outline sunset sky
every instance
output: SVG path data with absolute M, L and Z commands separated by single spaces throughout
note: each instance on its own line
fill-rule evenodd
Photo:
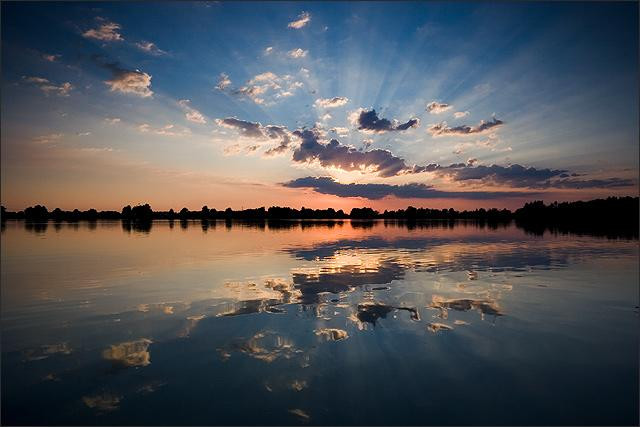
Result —
M 209 207 L 220 209 L 280 205 L 314 208 L 368 206 L 381 210 L 412 206 L 466 209 L 481 207 L 515 208 L 530 200 L 572 200 L 638 194 L 638 3 L 494 3 L 274 2 L 2 3 L 1 203 L 12 211 L 40 202 L 50 209 L 121 209 L 122 205 L 149 202 L 155 210 Z

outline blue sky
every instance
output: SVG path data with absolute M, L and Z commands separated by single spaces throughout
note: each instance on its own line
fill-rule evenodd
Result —
M 607 3 L 315 2 L 220 2 L 58 3 L 2 3 L 2 204 L 16 210 L 36 202 L 68 208 L 119 208 L 121 204 L 149 201 L 157 208 L 198 207 L 205 203 L 218 208 L 280 204 L 326 207 L 372 206 L 514 207 L 529 199 L 565 200 L 638 193 L 638 3 Z

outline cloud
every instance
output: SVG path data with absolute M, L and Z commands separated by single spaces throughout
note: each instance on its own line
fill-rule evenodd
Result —
M 223 90 L 230 86 L 232 83 L 227 74 L 223 73 L 222 72 L 219 76 L 218 83 L 216 86 L 217 89 L 222 90 Z
M 470 113 L 469 111 L 465 111 L 463 112 L 456 112 L 455 111 L 454 116 L 456 119 L 465 117 L 469 115 Z
M 503 121 L 499 120 L 494 117 L 493 119 L 487 122 L 482 119 L 479 124 L 475 126 L 462 125 L 455 127 L 449 127 L 445 121 L 440 123 L 431 125 L 427 130 L 434 136 L 460 135 L 462 136 L 480 134 L 503 125 Z
M 56 62 L 61 56 L 62 55 L 56 54 L 42 54 L 42 58 L 47 61 L 50 62 Z
M 267 46 L 269 47 L 266 47 L 264 51 L 264 55 L 268 55 L 273 52 L 273 47 L 271 46 Z
M 115 124 L 121 122 L 121 119 L 119 118 L 107 118 L 103 119 L 109 124 Z
M 547 188 L 551 187 L 556 188 L 574 189 L 597 188 L 611 188 L 630 187 L 636 185 L 633 179 L 625 179 L 614 177 L 613 178 L 599 179 L 588 179 L 584 180 L 576 179 L 561 179 L 547 182 L 539 186 L 539 188 Z
M 349 129 L 344 127 L 333 127 L 335 128 L 331 128 L 330 131 L 335 133 L 339 136 L 341 137 L 345 137 L 348 136 L 349 132 Z
M 162 127 L 158 128 L 152 128 L 149 124 L 145 123 L 137 126 L 138 131 L 145 133 L 151 133 L 157 135 L 174 137 L 179 136 L 186 136 L 191 134 L 190 130 L 186 128 L 178 129 L 174 124 L 168 124 Z
M 53 93 L 59 96 L 69 96 L 70 92 L 74 87 L 68 82 L 63 83 L 60 85 L 56 85 L 52 83 L 47 79 L 40 77 L 29 77 L 23 76 L 23 78 L 26 82 L 34 84 L 38 86 L 47 96 Z
M 318 108 L 334 108 L 342 106 L 346 104 L 350 100 L 345 97 L 334 97 L 332 98 L 320 98 L 315 100 L 314 105 Z
M 230 89 L 230 93 L 236 95 L 245 96 L 252 100 L 255 104 L 265 104 L 266 100 L 271 104 L 277 100 L 286 97 L 293 96 L 298 89 L 303 87 L 304 83 L 300 81 L 296 81 L 292 75 L 285 75 L 279 76 L 272 72 L 265 72 L 255 76 L 245 83 L 245 85 L 236 89 L 230 88 L 231 82 L 226 74 L 221 74 L 221 79 L 217 87 L 221 90 Z
M 453 106 L 445 103 L 440 103 L 436 101 L 431 101 L 433 102 L 428 103 L 426 107 L 426 110 L 431 114 L 440 114 L 449 110 L 453 108 Z
M 204 124 L 206 123 L 206 119 L 204 117 L 199 111 L 195 109 L 190 106 L 190 100 L 185 99 L 177 102 L 185 111 L 185 116 L 187 120 L 195 123 Z
M 262 130 L 262 125 L 259 123 L 250 122 L 231 117 L 232 118 L 218 119 L 217 118 L 216 123 L 221 126 L 233 129 L 240 130 L 241 135 L 252 138 L 262 138 L 265 136 Z
M 300 48 L 296 48 L 298 49 L 294 49 L 288 52 L 288 56 L 292 58 L 302 58 L 306 56 L 308 52 L 308 50 L 304 50 Z
M 516 188 L 536 189 L 559 188 L 615 188 L 635 185 L 633 180 L 619 178 L 580 180 L 566 170 L 558 169 L 528 167 L 517 164 L 507 166 L 493 165 L 478 165 L 477 158 L 469 158 L 466 163 L 456 163 L 448 165 L 431 164 L 423 165 L 408 165 L 404 159 L 396 156 L 388 150 L 376 149 L 369 151 L 363 151 L 344 145 L 334 138 L 327 142 L 321 140 L 323 132 L 317 128 L 296 130 L 292 132 L 283 126 L 264 125 L 231 117 L 215 120 L 218 125 L 238 130 L 242 136 L 264 142 L 279 141 L 278 145 L 269 149 L 264 154 L 268 156 L 283 153 L 291 148 L 296 137 L 299 143 L 293 151 L 292 161 L 298 163 L 317 164 L 325 168 L 335 168 L 345 171 L 357 171 L 375 174 L 384 178 L 394 176 L 429 172 L 458 183 L 479 183 Z M 384 195 L 421 198 L 450 197 L 483 198 L 520 196 L 531 195 L 532 193 L 474 191 L 470 192 L 443 192 L 422 184 L 406 184 L 409 186 L 384 186 L 376 184 L 370 188 L 356 183 L 344 188 L 343 184 L 327 182 L 325 178 L 320 188 L 331 188 L 335 195 L 349 194 L 353 196 L 375 198 L 375 190 Z M 316 183 L 308 180 L 315 178 L 308 177 L 306 181 L 293 182 L 288 186 Z M 229 152 L 241 152 L 243 147 L 228 147 Z M 343 132 L 344 128 L 335 127 L 330 130 L 339 134 Z M 373 141 L 363 140 L 365 150 Z M 258 149 L 261 145 L 253 145 L 251 151 Z
M 307 12 L 302 12 L 298 17 L 298 19 L 289 23 L 288 28 L 298 29 L 302 28 L 307 25 L 310 21 L 311 19 L 311 15 Z
M 84 38 L 90 38 L 99 40 L 104 41 L 123 41 L 124 39 L 118 30 L 122 29 L 120 25 L 114 22 L 103 22 L 99 27 L 95 29 L 91 29 L 83 33 Z
M 89 131 L 85 132 L 77 132 L 76 135 L 79 136 L 87 136 L 91 135 L 91 132 L 87 132 Z
M 322 194 L 328 194 L 343 197 L 360 197 L 372 200 L 377 200 L 391 196 L 406 199 L 460 198 L 475 199 L 495 199 L 507 197 L 519 197 L 532 196 L 538 194 L 529 192 L 492 192 L 482 191 L 460 192 L 441 191 L 423 183 L 412 183 L 400 185 L 378 184 L 373 183 L 367 184 L 359 184 L 355 183 L 345 184 L 340 183 L 329 177 L 306 177 L 297 179 L 281 184 L 285 187 L 292 188 L 308 188 Z
M 364 152 L 359 151 L 354 148 L 343 145 L 334 138 L 326 144 L 319 143 L 317 130 L 298 130 L 292 133 L 301 139 L 301 144 L 293 153 L 293 161 L 299 163 L 308 163 L 316 161 L 323 167 L 335 167 L 347 171 L 370 170 L 383 177 L 395 176 L 409 170 L 403 159 L 396 157 L 389 151 L 380 149 Z
M 352 124 L 357 125 L 358 129 L 367 133 L 383 133 L 389 131 L 402 131 L 411 128 L 417 128 L 420 122 L 418 118 L 412 118 L 405 123 L 399 124 L 397 120 L 390 121 L 390 120 L 383 118 L 379 118 L 374 108 L 369 111 L 361 108 L 349 114 L 349 119 Z
M 507 167 L 496 165 L 487 166 L 483 165 L 473 166 L 468 166 L 463 164 L 463 166 L 453 165 L 443 168 L 441 167 L 439 172 L 444 175 L 448 175 L 456 181 L 482 180 L 486 182 L 490 182 L 501 185 L 508 185 L 514 187 L 540 188 L 546 181 L 568 171 L 564 170 L 544 169 L 537 169 L 533 167 L 526 167 L 518 164 L 514 164 Z
M 104 82 L 110 87 L 110 91 L 114 92 L 129 93 L 145 98 L 153 96 L 153 91 L 150 89 L 152 76 L 139 70 L 127 70 L 120 68 L 115 64 L 106 64 L 105 67 L 111 70 L 113 74 L 113 78 Z
M 133 367 L 146 366 L 150 364 L 150 355 L 148 348 L 152 341 L 148 339 L 140 339 L 140 340 L 128 342 L 124 342 L 116 345 L 111 345 L 109 349 L 103 351 L 103 358 L 111 361 L 116 362 L 128 367 Z
M 282 126 L 270 125 L 264 126 L 259 123 L 241 120 L 231 117 L 232 118 L 218 119 L 215 122 L 220 126 L 232 129 L 238 130 L 242 136 L 249 138 L 263 140 L 267 142 L 278 140 L 278 145 L 265 151 L 265 156 L 272 156 L 284 153 L 288 150 L 291 143 L 291 132 Z M 225 154 L 232 154 L 240 151 L 240 145 L 225 148 Z M 261 146 L 253 145 L 251 151 L 255 151 Z
M 56 133 L 54 134 L 50 134 L 38 136 L 34 138 L 33 137 L 33 141 L 39 144 L 45 144 L 53 142 L 60 140 L 63 136 L 64 135 L 60 133 Z
M 135 42 L 135 46 L 141 50 L 150 54 L 158 56 L 166 54 L 166 52 L 158 48 L 153 42 L 145 41 Z

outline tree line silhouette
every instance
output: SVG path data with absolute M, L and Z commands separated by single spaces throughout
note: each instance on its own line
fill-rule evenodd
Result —
M 482 209 L 458 211 L 453 209 L 436 209 L 408 207 L 403 209 L 380 212 L 368 207 L 354 208 L 347 214 L 343 210 L 296 208 L 273 206 L 266 209 L 262 207 L 253 209 L 233 210 L 229 208 L 222 210 L 211 209 L 205 205 L 199 210 L 191 211 L 185 207 L 178 212 L 171 209 L 167 211 L 153 211 L 149 204 L 126 206 L 120 211 L 98 211 L 94 209 L 66 211 L 57 208 L 52 211 L 41 205 L 36 205 L 17 212 L 10 212 L 1 206 L 1 220 L 22 219 L 32 222 L 39 222 L 51 220 L 55 222 L 66 222 L 109 220 L 118 220 L 139 224 L 157 219 L 174 220 L 231 220 L 252 221 L 307 220 L 337 220 L 344 219 L 371 220 L 375 219 L 400 220 L 409 222 L 423 220 L 473 220 L 491 222 L 507 222 L 515 220 L 517 224 L 526 226 L 534 232 L 555 231 L 566 229 L 613 229 L 628 230 L 637 235 L 639 216 L 639 197 L 610 197 L 606 199 L 546 204 L 542 201 L 529 202 L 513 212 L 506 209 Z

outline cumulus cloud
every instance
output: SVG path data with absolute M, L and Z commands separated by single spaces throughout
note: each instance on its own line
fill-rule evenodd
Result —
M 497 192 L 477 191 L 467 192 L 441 191 L 423 183 L 412 183 L 400 185 L 380 184 L 375 183 L 363 184 L 354 183 L 342 184 L 330 177 L 306 177 L 297 179 L 281 184 L 285 187 L 292 188 L 306 188 L 311 189 L 318 193 L 334 195 L 341 197 L 360 197 L 372 200 L 378 200 L 390 196 L 407 199 L 459 198 L 474 199 L 496 199 L 496 198 L 533 196 L 539 194 L 528 192 Z
M 406 161 L 387 150 L 378 149 L 363 151 L 340 143 L 337 139 L 323 140 L 324 134 L 320 128 L 302 129 L 291 132 L 283 126 L 264 125 L 231 117 L 215 120 L 218 125 L 237 130 L 243 137 L 260 140 L 260 144 L 252 146 L 254 151 L 264 143 L 279 141 L 278 145 L 264 152 L 267 156 L 283 153 L 294 147 L 292 161 L 296 163 L 316 164 L 326 168 L 335 168 L 345 171 L 357 171 L 375 174 L 383 178 L 401 175 L 425 173 L 429 172 L 453 182 L 490 185 L 527 189 L 566 188 L 613 188 L 633 185 L 633 181 L 618 178 L 602 179 L 576 179 L 577 175 L 561 169 L 527 167 L 517 164 L 507 166 L 493 165 L 479 165 L 477 158 L 470 158 L 464 163 L 441 165 L 433 163 L 425 165 L 408 165 Z M 436 190 L 423 187 L 411 187 L 410 190 L 417 194 L 418 190 L 422 196 L 410 196 L 425 198 Z M 473 197 L 464 192 L 459 194 L 450 192 L 451 197 Z M 472 193 L 491 198 L 493 193 L 473 191 Z M 403 190 L 392 186 L 394 195 L 398 196 Z M 363 140 L 364 150 L 370 146 L 372 140 Z M 331 132 L 340 133 L 345 129 L 332 127 Z M 233 150 L 230 146 L 229 151 L 240 152 L 241 148 L 238 144 Z M 444 193 L 428 197 L 449 197 Z M 496 197 L 506 197 L 506 193 L 500 193 Z M 361 189 L 352 185 L 351 189 Z
M 185 99 L 177 102 L 182 107 L 185 112 L 185 116 L 187 120 L 195 123 L 204 124 L 206 123 L 206 119 L 204 117 L 199 111 L 195 109 L 190 106 L 190 100 Z
M 397 120 L 390 121 L 390 120 L 383 118 L 379 118 L 374 108 L 369 111 L 361 108 L 349 114 L 349 121 L 360 130 L 366 133 L 382 133 L 390 131 L 402 131 L 411 128 L 418 128 L 420 121 L 418 118 L 412 118 L 405 123 L 399 124 Z
M 158 56 L 166 54 L 166 52 L 158 48 L 153 42 L 145 41 L 135 42 L 135 46 L 139 49 L 152 55 L 154 55 Z
M 232 83 L 227 74 L 223 73 L 221 73 L 218 80 L 218 84 L 216 85 L 216 89 L 223 90 L 230 86 Z
M 513 187 L 517 187 L 538 188 L 550 179 L 568 171 L 545 168 L 543 169 L 538 169 L 534 167 L 526 167 L 518 164 L 514 164 L 506 167 L 497 165 L 486 166 L 482 165 L 475 166 L 462 164 L 462 166 L 457 165 L 453 165 L 444 168 L 440 168 L 439 173 L 449 176 L 456 181 L 461 181 L 480 180 L 500 185 L 507 185 Z
M 346 146 L 334 139 L 325 144 L 319 142 L 317 130 L 298 130 L 292 133 L 301 139 L 301 144 L 293 153 L 293 161 L 299 163 L 306 163 L 317 162 L 324 167 L 333 167 L 348 171 L 368 170 L 377 174 L 382 177 L 388 177 L 397 175 L 409 170 L 403 159 L 396 157 L 389 151 L 380 149 L 364 152 L 359 151 L 354 148 Z
M 427 130 L 435 137 L 439 136 L 458 135 L 464 136 L 484 133 L 498 127 L 503 125 L 504 122 L 494 117 L 492 120 L 488 121 L 481 120 L 479 124 L 475 126 L 464 125 L 453 127 L 448 126 L 446 122 L 444 121 L 440 123 L 431 125 Z
M 311 19 L 311 15 L 307 12 L 302 12 L 298 17 L 298 19 L 293 21 L 288 24 L 288 28 L 298 29 L 302 28 L 307 25 L 310 21 Z
M 234 89 L 230 87 L 231 81 L 226 74 L 222 74 L 218 85 L 218 89 L 223 90 L 229 88 L 231 94 L 247 97 L 257 104 L 273 103 L 277 100 L 294 95 L 296 91 L 304 86 L 304 82 L 296 81 L 292 75 L 284 75 L 280 76 L 272 72 L 265 72 L 255 76 L 245 83 L 242 87 Z
M 332 98 L 320 98 L 315 100 L 314 105 L 318 108 L 334 108 L 342 106 L 346 104 L 350 100 L 345 97 L 334 97 Z
M 104 22 L 98 26 L 98 28 L 88 30 L 82 34 L 86 38 L 90 38 L 98 40 L 107 42 L 116 41 L 123 41 L 124 39 L 120 33 L 121 26 L 114 22 Z
M 34 84 L 40 88 L 47 96 L 51 94 L 55 94 L 59 96 L 69 96 L 70 92 L 74 87 L 68 82 L 63 83 L 59 85 L 54 84 L 45 78 L 39 77 L 29 77 L 23 76 L 24 80 L 29 83 Z
M 273 51 L 273 47 L 271 46 L 269 46 L 265 48 L 264 53 L 265 55 L 269 55 Z
M 292 58 L 302 58 L 306 56 L 308 52 L 308 50 L 304 50 L 300 48 L 296 48 L 298 49 L 294 49 L 288 52 L 288 56 Z
M 129 70 L 123 69 L 114 64 L 107 64 L 104 66 L 112 71 L 113 78 L 104 82 L 110 87 L 110 91 L 115 92 L 127 93 L 146 98 L 153 96 L 153 91 L 150 89 L 152 76 L 139 70 Z
M 217 119 L 216 123 L 220 126 L 232 129 L 239 131 L 242 136 L 249 138 L 262 140 L 267 143 L 275 141 L 279 143 L 277 146 L 269 148 L 264 154 L 267 156 L 272 156 L 284 153 L 288 150 L 291 143 L 291 132 L 282 126 L 271 125 L 263 126 L 261 123 L 242 120 L 232 117 L 231 118 Z M 236 147 L 228 147 L 229 150 L 224 151 L 228 154 L 241 151 L 239 145 Z M 252 145 L 250 151 L 256 151 L 261 146 Z
M 453 106 L 445 103 L 440 103 L 436 101 L 431 101 L 433 102 L 428 103 L 426 107 L 426 110 L 431 114 L 440 114 L 449 110 L 453 108 Z
M 463 112 L 456 112 L 455 111 L 454 116 L 456 119 L 465 117 L 469 115 L 470 113 L 469 111 L 465 111 Z
M 261 124 L 243 120 L 238 119 L 234 117 L 229 118 L 215 120 L 217 124 L 224 127 L 238 130 L 241 134 L 241 135 L 252 138 L 260 138 L 264 137 Z

